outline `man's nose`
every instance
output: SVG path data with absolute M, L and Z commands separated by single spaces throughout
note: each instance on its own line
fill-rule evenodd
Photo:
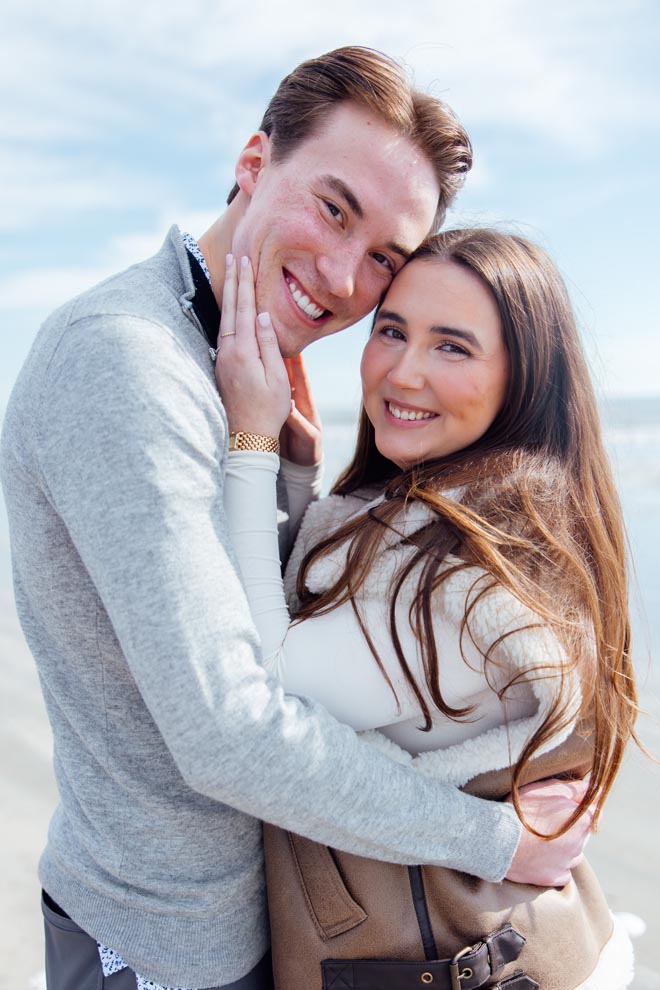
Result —
M 351 298 L 355 290 L 359 263 L 349 250 L 344 250 L 331 253 L 323 254 L 317 257 L 317 268 L 331 294 L 338 298 L 347 299 Z

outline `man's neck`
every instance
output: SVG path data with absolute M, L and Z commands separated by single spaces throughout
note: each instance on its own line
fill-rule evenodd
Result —
M 204 257 L 210 273 L 214 296 L 220 310 L 222 309 L 222 295 L 225 276 L 226 256 L 232 249 L 233 234 L 241 212 L 240 204 L 235 199 L 225 211 L 197 241 Z

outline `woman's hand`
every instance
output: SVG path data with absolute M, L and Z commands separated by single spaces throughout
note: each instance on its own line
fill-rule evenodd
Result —
M 320 463 L 322 456 L 322 428 L 320 418 L 312 396 L 311 385 L 307 376 L 302 357 L 298 355 L 294 357 L 285 359 L 292 394 L 291 412 L 280 435 L 281 456 L 298 465 L 314 465 Z
M 242 258 L 239 265 L 233 255 L 227 255 L 219 338 L 219 351 L 215 369 L 216 379 L 225 408 L 231 433 L 240 431 L 274 437 L 278 436 L 291 411 L 291 392 L 287 372 L 268 313 L 260 313 L 257 318 L 253 272 L 249 258 Z
M 517 882 L 542 886 L 563 886 L 571 880 L 571 870 L 581 862 L 585 845 L 589 837 L 593 821 L 593 813 L 589 807 L 565 834 L 553 839 L 541 839 L 523 827 L 521 838 L 506 879 Z M 524 785 L 519 791 L 520 805 L 526 821 L 533 827 L 545 834 L 550 834 L 563 825 L 574 811 L 586 792 L 587 784 L 582 780 L 567 781 L 555 779 L 550 779 Z

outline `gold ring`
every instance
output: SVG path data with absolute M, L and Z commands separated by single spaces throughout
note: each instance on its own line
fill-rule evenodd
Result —
M 222 333 L 220 334 L 220 338 L 236 335 L 236 331 L 230 331 L 232 332 L 228 332 Z

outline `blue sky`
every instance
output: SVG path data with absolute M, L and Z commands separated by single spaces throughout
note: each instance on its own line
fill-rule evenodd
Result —
M 320 14 L 305 0 L 253 0 L 249 6 L 200 0 L 102 4 L 4 0 L 0 80 L 0 411 L 39 322 L 53 307 L 100 278 L 155 251 L 172 221 L 199 235 L 221 211 L 237 152 L 258 124 L 263 107 L 282 76 L 300 60 L 345 43 L 368 44 L 400 57 L 412 68 L 417 84 L 442 96 L 456 109 L 473 138 L 476 164 L 449 223 L 499 223 L 540 241 L 556 258 L 569 283 L 600 392 L 618 395 L 660 395 L 660 298 L 657 183 L 660 172 L 660 90 L 656 60 L 660 45 L 660 8 L 655 0 L 482 0 L 414 0 L 409 4 L 335 0 Z M 359 327 L 309 349 L 309 365 L 323 406 L 358 395 L 357 366 L 365 329 Z

